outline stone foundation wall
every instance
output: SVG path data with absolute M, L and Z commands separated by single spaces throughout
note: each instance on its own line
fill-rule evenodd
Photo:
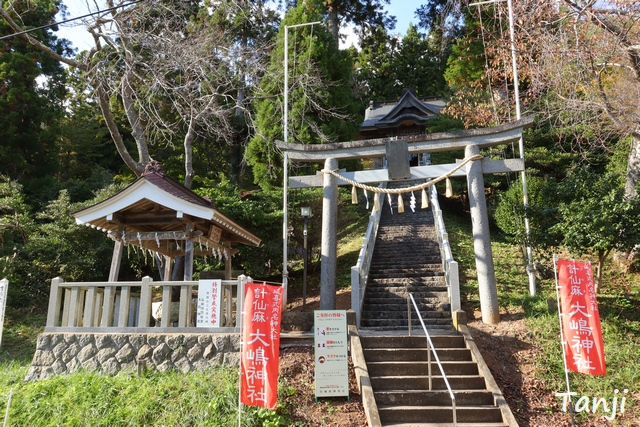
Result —
M 155 369 L 162 372 L 173 369 L 186 373 L 195 370 L 203 370 L 209 367 L 222 364 L 235 365 L 239 364 L 240 334 L 139 334 L 61 333 L 43 333 L 38 336 L 36 350 L 26 381 L 48 378 L 53 375 L 70 373 L 80 370 L 98 371 L 111 375 L 123 370 L 136 371 L 140 362 L 148 368 Z

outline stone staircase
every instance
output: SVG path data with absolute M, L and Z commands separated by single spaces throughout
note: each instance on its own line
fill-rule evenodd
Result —
M 429 387 L 427 342 L 412 305 L 412 336 L 408 331 L 407 296 L 412 293 L 427 327 L 456 399 L 457 426 L 492 427 L 517 425 L 489 371 L 467 332 L 459 333 L 453 329 L 447 291 L 431 209 L 421 209 L 419 196 L 415 213 L 409 207 L 410 194 L 404 196 L 405 213 L 398 215 L 396 203 L 397 196 L 393 197 L 393 216 L 385 199 L 366 290 L 361 318 L 360 339 L 381 426 L 414 427 L 453 426 L 453 414 L 451 398 L 433 354 L 431 358 L 432 388 Z
M 422 314 L 426 325 L 436 327 L 446 327 L 452 324 L 446 284 L 431 209 L 421 209 L 420 192 L 416 192 L 416 209 L 413 213 L 409 207 L 410 193 L 403 196 L 405 212 L 400 215 L 397 211 L 397 196 L 392 196 L 393 215 L 391 214 L 387 197 L 381 207 L 382 213 L 370 269 L 361 317 L 361 327 L 384 330 L 395 329 L 408 329 L 407 299 L 409 292 L 413 294 Z M 412 326 L 420 326 L 415 314 L 412 318 Z M 395 183 L 389 183 L 390 189 Z
M 361 341 L 375 399 L 381 421 L 383 426 L 413 426 L 431 427 L 452 425 L 453 415 L 451 399 L 432 353 L 432 390 L 429 392 L 428 361 L 425 336 L 391 335 L 379 333 L 374 336 L 361 335 Z M 432 339 L 456 399 L 457 426 L 491 427 L 508 426 L 503 421 L 501 410 L 495 401 L 492 391 L 488 390 L 484 377 L 480 373 L 471 351 L 466 344 L 464 335 L 442 334 L 432 335 Z

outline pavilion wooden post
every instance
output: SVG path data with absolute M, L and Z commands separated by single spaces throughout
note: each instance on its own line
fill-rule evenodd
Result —
M 232 256 L 231 243 L 229 242 L 224 246 L 227 248 L 228 254 L 226 258 L 225 259 L 225 280 L 231 280 L 232 278 Z
M 193 238 L 192 234 L 193 230 L 193 225 L 187 222 L 185 233 L 187 237 L 185 241 L 184 272 L 184 281 L 192 281 L 193 271 L 194 251 Z M 182 286 L 180 292 L 179 323 L 178 327 L 185 327 L 189 326 L 191 315 L 191 302 L 192 286 Z
M 112 326 L 114 311 L 114 302 L 116 287 L 114 286 L 106 286 L 104 292 L 102 317 L 100 324 L 101 327 L 105 327 Z M 124 245 L 124 243 L 119 237 L 114 244 L 114 248 L 108 281 L 110 283 L 118 281 L 119 272 L 120 268 Z M 121 228 L 120 233 L 125 229 Z

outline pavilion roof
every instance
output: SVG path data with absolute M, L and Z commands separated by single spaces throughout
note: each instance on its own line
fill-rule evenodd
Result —
M 151 162 L 139 178 L 120 192 L 92 206 L 73 213 L 77 223 L 93 227 L 107 232 L 112 238 L 125 240 L 129 243 L 170 256 L 180 255 L 180 241 L 190 237 L 204 249 L 198 249 L 203 254 L 212 249 L 222 249 L 236 243 L 259 246 L 261 239 L 215 208 L 210 200 L 199 196 L 165 174 L 158 162 Z

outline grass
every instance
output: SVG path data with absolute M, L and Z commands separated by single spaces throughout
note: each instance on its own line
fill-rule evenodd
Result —
M 638 274 L 625 274 L 618 271 L 609 262 L 600 293 L 597 297 L 600 312 L 607 368 L 607 375 L 599 377 L 570 373 L 571 388 L 581 396 L 604 398 L 610 402 L 616 390 L 628 389 L 626 411 L 640 416 L 637 399 L 640 386 L 640 279 Z M 556 300 L 555 281 L 552 262 L 546 266 L 548 275 L 537 282 L 537 296 L 529 296 L 528 281 L 521 253 L 518 248 L 501 241 L 499 233 L 492 229 L 492 248 L 501 313 L 520 314 L 531 333 L 537 350 L 535 375 L 540 379 L 547 394 L 566 391 Z M 475 309 L 479 309 L 475 263 L 470 218 L 462 216 L 446 216 L 446 224 L 454 254 L 460 265 L 462 300 Z M 579 418 L 586 422 L 587 414 L 581 413 Z M 635 419 L 630 425 L 636 425 L 639 418 Z

